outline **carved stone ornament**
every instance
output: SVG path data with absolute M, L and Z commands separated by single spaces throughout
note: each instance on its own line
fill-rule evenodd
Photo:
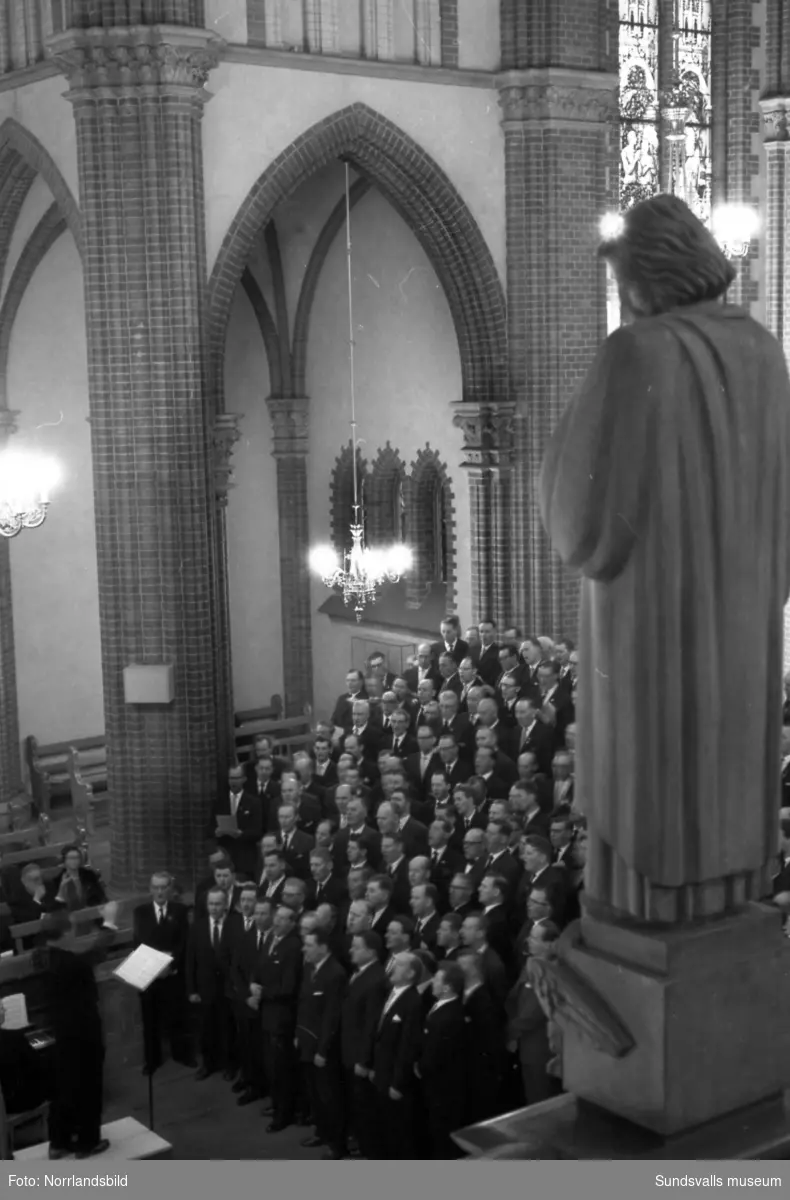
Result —
M 220 507 L 227 507 L 229 489 L 233 487 L 231 459 L 234 445 L 242 437 L 239 425 L 242 415 L 234 413 L 222 413 L 215 417 L 212 435 L 215 489 L 215 497 Z
M 531 122 L 562 122 L 576 124 L 600 124 L 617 121 L 618 117 L 617 96 L 617 76 L 606 73 L 582 72 L 575 79 L 572 72 L 538 71 L 507 72 L 499 77 L 499 101 L 503 116 L 503 124 Z
M 273 435 L 273 454 L 275 458 L 301 456 L 308 454 L 309 424 L 309 399 L 305 397 L 281 397 L 269 396 L 266 401 L 272 423 Z
M 453 424 L 463 432 L 464 441 L 463 452 L 463 466 L 490 469 L 511 466 L 515 445 L 515 406 L 509 403 L 496 406 L 484 406 L 474 402 L 461 402 L 454 405 Z
M 790 134 L 788 130 L 788 110 L 790 110 L 790 97 L 773 96 L 761 99 L 759 103 L 763 118 L 764 126 L 764 139 L 766 143 L 786 141 L 790 139 Z
M 560 959 L 547 960 L 530 956 L 527 966 L 527 976 L 548 1019 L 550 1047 L 556 1057 L 548 1063 L 547 1071 L 556 1075 L 561 1075 L 562 1035 L 570 1029 L 583 1038 L 596 1050 L 610 1057 L 623 1058 L 636 1046 L 633 1036 L 609 1005 L 578 972 Z
M 50 38 L 47 44 L 47 55 L 68 78 L 73 94 L 86 90 L 107 89 L 114 91 L 143 87 L 188 87 L 201 94 L 211 69 L 217 65 L 225 41 L 212 32 L 184 27 L 153 26 L 149 27 L 100 28 L 71 30 Z

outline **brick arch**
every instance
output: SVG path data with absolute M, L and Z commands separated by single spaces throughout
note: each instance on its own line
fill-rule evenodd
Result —
M 233 295 L 257 237 L 279 203 L 295 191 L 310 176 L 333 159 L 346 158 L 358 172 L 375 183 L 421 242 L 444 290 L 456 330 L 462 371 L 463 398 L 492 404 L 507 397 L 506 313 L 504 291 L 491 254 L 479 227 L 452 182 L 425 150 L 392 122 L 363 103 L 356 103 L 323 119 L 296 139 L 260 176 L 241 205 L 220 248 L 209 285 L 208 336 L 214 402 L 222 406 L 222 367 L 227 326 Z
M 406 579 L 407 604 L 413 608 L 420 607 L 436 583 L 435 550 L 437 536 L 436 521 L 436 492 L 441 487 L 447 568 L 445 611 L 453 611 L 455 597 L 456 555 L 455 506 L 451 479 L 447 467 L 438 453 L 427 444 L 419 451 L 411 466 L 411 471 L 406 488 L 406 524 L 407 540 L 413 552 L 413 566 Z
M 13 272 L 0 307 L 0 407 L 7 404 L 7 372 L 11 335 L 20 304 L 34 273 L 53 245 L 67 229 L 67 224 L 58 206 L 55 202 L 44 214 L 26 243 Z
M 83 248 L 80 211 L 72 193 L 62 173 L 52 157 L 40 141 L 14 118 L 8 117 L 0 126 L 0 180 L 3 228 L 6 226 L 5 191 L 7 180 L 24 179 L 28 180 L 11 225 L 12 232 L 18 213 L 36 174 L 40 174 L 49 188 L 74 239 L 81 256 Z M 0 264 L 4 263 L 6 257 L 0 253 Z
M 388 442 L 380 450 L 370 466 L 366 484 L 365 498 L 366 502 L 367 536 L 370 543 L 374 545 L 401 541 L 400 521 L 397 515 L 397 489 L 404 484 L 406 477 L 406 467 L 397 450 Z

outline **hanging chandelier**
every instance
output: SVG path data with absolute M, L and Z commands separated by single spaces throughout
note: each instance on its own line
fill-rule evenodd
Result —
M 352 520 L 350 526 L 350 548 L 339 556 L 332 546 L 318 546 L 310 552 L 310 566 L 322 579 L 325 585 L 341 593 L 345 604 L 354 606 L 357 622 L 361 621 L 366 605 L 376 602 L 381 587 L 386 583 L 396 583 L 412 564 L 412 553 L 406 545 L 398 544 L 378 550 L 365 546 L 364 515 L 361 503 L 358 473 L 358 446 L 356 412 L 354 324 L 353 318 L 351 216 L 349 164 L 345 163 L 346 246 L 349 330 L 349 367 L 351 420 Z
M 60 472 L 54 460 L 23 451 L 5 449 L 0 452 L 0 535 L 7 538 L 15 537 L 23 528 L 37 528 L 43 524 L 48 510 L 50 492 L 59 479 Z

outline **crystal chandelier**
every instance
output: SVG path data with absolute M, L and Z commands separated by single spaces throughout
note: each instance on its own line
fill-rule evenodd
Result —
M 712 231 L 727 258 L 746 258 L 750 252 L 751 242 L 759 229 L 759 216 L 750 205 L 731 203 L 724 203 L 715 207 L 712 216 Z
M 359 443 L 357 437 L 352 276 L 352 259 L 350 185 L 349 164 L 345 163 L 346 248 L 348 297 L 350 398 L 351 406 L 351 455 L 353 496 L 352 509 L 353 517 L 350 527 L 351 545 L 341 558 L 331 546 L 314 547 L 310 555 L 310 567 L 321 577 L 326 586 L 340 592 L 346 605 L 353 604 L 357 621 L 361 621 L 365 606 L 376 601 L 381 586 L 386 582 L 395 583 L 410 568 L 412 561 L 411 551 L 403 543 L 380 549 L 371 549 L 365 545 L 363 510 L 360 502 L 357 453 Z
M 36 528 L 43 524 L 46 517 L 51 489 L 57 482 L 60 474 L 57 465 L 53 460 L 22 451 L 6 449 L 0 451 L 0 535 L 9 538 L 16 536 L 23 528 Z

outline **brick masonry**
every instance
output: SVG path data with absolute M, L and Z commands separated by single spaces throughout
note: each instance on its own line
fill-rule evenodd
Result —
M 142 887 L 154 867 L 165 865 L 190 881 L 201 865 L 205 822 L 217 788 L 218 751 L 223 739 L 217 727 L 217 697 L 228 684 L 222 675 L 227 632 L 218 618 L 218 592 L 224 578 L 213 553 L 216 510 L 202 334 L 206 269 L 201 132 L 203 83 L 216 58 L 213 35 L 195 30 L 87 29 L 58 36 L 53 46 L 55 61 L 68 77 L 75 118 L 84 244 L 84 278 L 102 654 L 109 783 L 112 800 L 111 874 L 117 887 Z M 123 668 L 132 663 L 174 665 L 176 698 L 170 705 L 130 706 L 124 701 Z
M 786 355 L 790 355 L 790 265 L 788 261 L 787 225 L 790 218 L 790 130 L 787 125 L 790 112 L 790 2 L 786 0 L 768 0 L 766 9 L 765 46 L 766 74 L 760 107 L 762 111 L 766 161 L 765 216 L 763 232 L 766 321 L 768 327 L 783 344 Z

